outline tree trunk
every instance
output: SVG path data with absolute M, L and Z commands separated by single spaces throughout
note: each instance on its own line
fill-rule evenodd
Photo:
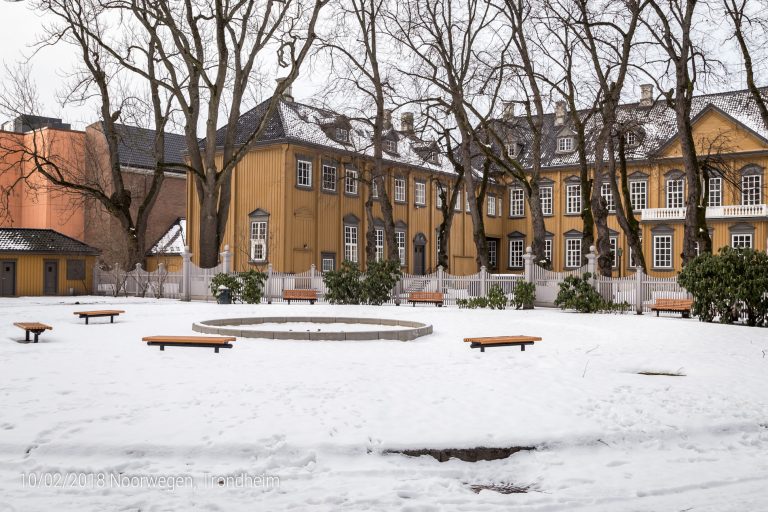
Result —
M 618 140 L 619 171 L 620 187 L 617 184 L 615 179 L 611 179 L 611 187 L 616 203 L 616 213 L 618 222 L 624 233 L 627 239 L 627 243 L 631 249 L 636 263 L 636 267 L 647 271 L 647 268 L 640 238 L 641 229 L 638 221 L 634 215 L 628 181 L 625 148 L 624 134 L 621 134 Z M 609 153 L 609 157 L 611 160 L 611 166 L 614 170 L 610 175 L 615 176 L 615 159 L 611 142 Z
M 366 268 L 372 262 L 376 261 L 376 245 L 375 228 L 373 212 L 373 197 L 372 190 L 369 188 L 368 196 L 365 202 L 365 209 L 367 221 L 366 240 Z
M 212 268 L 218 265 L 219 248 L 220 244 L 219 235 L 219 223 L 215 197 L 213 193 L 209 192 L 203 194 L 200 203 L 200 210 L 199 214 L 200 218 L 199 245 L 200 250 L 199 263 L 202 268 Z
M 533 237 L 531 247 L 536 263 L 543 267 L 546 266 L 545 247 L 545 243 L 546 229 L 544 221 L 544 217 L 541 206 L 540 195 L 540 190 L 538 182 L 534 180 L 530 180 L 528 187 L 529 204 L 533 231 Z M 552 262 L 549 262 L 550 267 Z

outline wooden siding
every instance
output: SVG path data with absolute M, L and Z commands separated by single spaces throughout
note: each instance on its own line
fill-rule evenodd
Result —
M 16 252 L 0 253 L 0 261 L 14 261 L 16 265 L 16 296 L 44 296 L 43 280 L 44 270 L 44 261 L 58 261 L 58 271 L 57 296 L 70 295 L 69 289 L 72 288 L 77 295 L 90 294 L 93 288 L 92 284 L 93 270 L 95 263 L 95 256 L 73 256 L 49 254 L 23 254 Z M 85 262 L 85 280 L 67 280 L 67 260 L 80 260 Z

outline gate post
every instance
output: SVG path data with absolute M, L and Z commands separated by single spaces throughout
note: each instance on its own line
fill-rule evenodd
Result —
M 596 261 L 597 257 L 596 253 L 596 249 L 593 244 L 590 248 L 589 252 L 586 256 L 587 260 L 587 271 L 591 274 L 590 281 L 593 287 L 597 289 L 596 266 Z
M 222 261 L 222 273 L 228 274 L 232 272 L 232 265 L 231 258 L 232 254 L 230 250 L 229 245 L 224 245 L 224 251 L 220 254 Z
M 436 291 L 441 293 L 443 292 L 444 270 L 442 266 L 440 265 L 437 270 L 437 289 Z
M 272 263 L 268 263 L 267 276 L 265 284 L 267 303 L 270 304 L 272 303 L 272 276 L 273 270 Z
M 480 282 L 480 297 L 485 297 L 487 293 L 486 290 L 487 270 L 485 266 L 481 266 L 480 273 L 479 272 Z
M 524 277 L 525 281 L 529 283 L 533 282 L 533 261 L 534 257 L 532 253 L 532 249 L 530 246 L 526 248 L 526 252 L 523 256 L 524 262 Z
M 185 246 L 182 256 L 182 288 L 181 301 L 191 301 L 191 292 L 190 288 L 191 284 L 191 258 L 192 254 L 190 253 L 189 246 Z
M 636 295 L 635 299 L 636 305 L 636 315 L 643 315 L 643 301 L 644 295 L 643 291 L 644 281 L 644 275 L 643 268 L 639 264 L 636 273 Z

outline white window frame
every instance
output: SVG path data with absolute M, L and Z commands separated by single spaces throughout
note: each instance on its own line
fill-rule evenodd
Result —
M 250 238 L 251 242 L 250 261 L 265 262 L 267 258 L 268 228 L 268 221 L 264 220 L 251 221 L 251 233 Z M 258 249 L 262 250 L 261 251 L 260 255 Z
M 396 177 L 394 183 L 395 183 L 394 192 L 395 192 L 394 197 L 395 202 L 401 203 L 405 203 L 407 199 L 406 180 L 402 177 Z
M 525 240 L 522 238 L 510 238 L 508 241 L 509 254 L 508 261 L 508 266 L 513 269 L 524 268 L 524 261 L 523 257 L 525 253 Z
M 374 180 L 371 183 L 371 191 L 372 197 L 378 199 L 379 197 L 378 183 Z
M 324 164 L 322 166 L 322 189 L 326 191 L 336 192 L 337 188 L 337 167 L 332 165 Z
M 543 216 L 549 216 L 553 215 L 553 186 L 544 186 L 539 188 L 540 202 Z
M 645 209 L 648 207 L 648 182 L 645 180 L 633 180 L 629 181 L 630 199 L 633 211 L 637 211 Z
M 566 214 L 580 214 L 582 209 L 581 199 L 581 184 L 566 184 Z
M 732 233 L 731 236 L 731 247 L 736 248 L 753 248 L 753 242 L 754 236 L 750 233 Z
M 633 131 L 628 131 L 625 135 L 625 143 L 627 147 L 633 147 L 637 145 L 637 134 Z
M 609 242 L 612 254 L 612 268 L 617 268 L 619 259 L 617 254 L 618 250 L 618 238 L 614 236 L 609 237 Z
M 379 262 L 384 259 L 384 228 L 375 228 L 374 232 L 375 236 L 375 261 Z
M 441 187 L 437 184 L 435 184 L 435 202 L 436 208 L 441 209 L 442 209 L 443 205 L 443 203 L 441 195 Z
M 545 238 L 544 243 L 544 257 L 551 263 L 553 260 L 553 239 L 551 238 Z
M 525 197 L 524 190 L 519 187 L 514 187 L 509 189 L 510 198 L 509 201 L 509 217 L 525 217 Z
M 350 134 L 349 129 L 341 127 L 337 127 L 335 130 L 336 140 L 339 141 L 345 142 L 349 142 L 349 136 Z
M 673 238 L 672 234 L 663 234 L 659 235 L 653 235 L 652 246 L 653 264 L 654 268 L 663 269 L 669 269 L 673 268 Z
M 426 182 L 416 181 L 414 183 L 414 201 L 416 205 L 422 206 L 426 206 Z
M 296 183 L 298 187 L 305 188 L 312 188 L 312 161 L 304 159 L 297 159 L 296 170 Z
M 401 267 L 405 267 L 407 262 L 406 259 L 406 250 L 407 246 L 406 237 L 406 232 L 403 230 L 395 230 L 395 238 Z
M 616 205 L 610 183 L 602 183 L 600 192 L 602 198 L 606 200 L 606 208 L 609 213 L 616 213 Z
M 322 257 L 321 262 L 321 269 L 323 273 L 336 270 L 335 269 L 335 258 L 331 257 Z M 330 265 L 326 264 L 330 261 Z
M 742 176 L 741 185 L 741 205 L 755 205 L 760 204 L 761 198 L 762 180 L 762 176 L 758 174 L 751 174 Z
M 359 262 L 358 251 L 358 227 L 356 226 L 348 224 L 344 226 L 344 238 L 345 250 L 344 254 L 345 260 L 355 263 Z
M 508 143 L 505 145 L 505 149 L 506 155 L 510 158 L 517 158 L 518 144 L 513 142 L 514 143 Z
M 381 142 L 383 142 L 383 149 L 388 152 L 393 153 L 397 153 L 397 148 L 398 144 L 397 141 L 396 141 L 389 139 L 385 139 Z
M 557 152 L 562 153 L 569 152 L 573 151 L 574 140 L 572 136 L 562 136 L 557 138 Z
M 358 171 L 354 169 L 345 169 L 345 193 L 349 195 L 358 195 L 358 187 L 359 183 L 358 178 Z
M 722 194 L 723 190 L 722 185 L 723 181 L 721 177 L 713 177 L 708 179 L 708 202 L 707 206 L 712 207 L 717 207 L 722 206 L 722 202 L 723 196 Z
M 454 211 L 458 212 L 462 211 L 462 193 L 461 189 L 456 191 L 457 196 L 455 205 L 454 206 Z
M 487 239 L 489 267 L 496 270 L 498 261 L 498 244 L 496 239 Z
M 582 265 L 582 261 L 583 257 L 581 248 L 582 242 L 581 238 L 569 237 L 565 239 L 565 268 L 580 268 Z
M 666 193 L 666 208 L 681 208 L 685 207 L 685 196 L 684 198 L 685 191 L 684 180 L 681 178 L 677 179 L 670 179 L 666 181 L 665 189 Z
M 492 195 L 487 195 L 487 200 L 486 198 L 487 206 L 487 216 L 491 217 L 495 217 L 496 215 L 496 197 Z

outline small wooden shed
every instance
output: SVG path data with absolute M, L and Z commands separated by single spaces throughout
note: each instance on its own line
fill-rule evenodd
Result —
M 92 291 L 93 270 L 98 250 L 72 238 L 50 229 L 12 228 L 0 228 L 0 297 L 86 294 Z

